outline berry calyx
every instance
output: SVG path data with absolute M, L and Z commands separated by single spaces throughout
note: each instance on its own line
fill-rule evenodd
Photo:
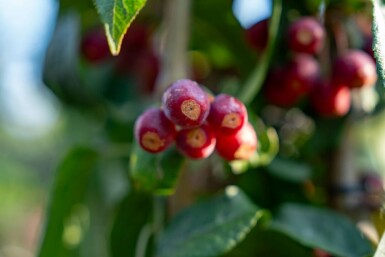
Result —
M 211 104 L 210 111 L 209 115 L 207 119 L 210 125 L 214 130 L 218 130 L 223 133 L 234 133 L 240 129 L 248 119 L 247 111 L 245 105 L 241 101 L 236 98 L 229 95 L 223 94 L 219 94 Z
M 183 79 L 175 82 L 164 92 L 162 100 L 165 115 L 173 122 L 183 128 L 189 128 L 198 126 L 202 124 L 206 119 L 209 113 L 210 108 L 210 104 L 206 92 L 202 90 L 196 82 L 187 79 Z
M 359 50 L 350 50 L 338 58 L 336 60 L 333 67 L 333 79 L 338 83 L 344 84 L 351 88 L 360 88 L 366 86 L 370 86 L 374 85 L 377 79 L 376 68 L 375 62 L 368 54 L 363 51 Z
M 288 41 L 289 47 L 292 51 L 300 53 L 316 54 L 319 53 L 323 46 L 324 36 L 325 38 L 325 32 L 323 27 L 315 18 L 311 17 L 304 17 L 292 23 L 289 28 L 288 35 Z
M 351 103 L 351 96 L 349 88 L 347 86 L 340 84 L 336 84 L 333 82 L 320 82 L 317 87 L 312 93 L 310 100 L 313 107 L 319 115 L 327 117 L 340 117 L 346 115 L 350 109 Z
M 201 126 L 189 129 L 184 129 L 180 130 L 177 134 L 176 141 L 177 148 L 186 156 L 193 159 L 199 159 L 206 158 L 215 150 L 216 139 L 215 135 L 211 129 L 208 125 L 205 124 Z
M 166 149 L 173 141 L 175 137 L 176 133 L 175 125 L 164 115 L 163 111 L 158 108 L 150 108 L 138 117 L 135 123 L 135 137 L 137 141 L 143 149 L 149 152 L 153 153 L 157 153 L 162 151 Z
M 219 155 L 223 158 L 229 161 L 236 160 L 248 160 L 254 153 L 257 147 L 257 137 L 254 129 L 250 123 L 246 123 L 240 130 L 233 134 L 217 133 L 217 140 L 216 149 Z

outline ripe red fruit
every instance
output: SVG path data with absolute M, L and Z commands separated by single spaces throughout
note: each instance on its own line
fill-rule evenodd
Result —
M 333 80 L 339 83 L 344 84 L 351 88 L 360 88 L 366 86 L 370 86 L 374 85 L 377 79 L 376 68 L 375 62 L 373 60 L 368 54 L 363 51 L 359 50 L 350 50 L 338 58 L 336 60 L 333 67 Z
M 252 47 L 259 51 L 261 51 L 265 49 L 267 45 L 268 39 L 268 19 L 264 19 L 264 20 L 258 22 L 248 29 L 246 31 L 246 36 L 247 40 Z
M 338 117 L 343 116 L 348 113 L 351 105 L 351 98 L 350 91 L 348 87 L 344 85 L 324 82 L 325 83 L 319 83 L 316 88 L 312 93 L 310 100 L 313 107 L 319 115 L 327 117 Z
M 243 127 L 244 123 L 247 122 L 248 118 L 247 111 L 245 105 L 241 101 L 236 98 L 229 95 L 223 94 L 219 94 L 211 104 L 210 111 L 209 115 L 207 119 L 211 127 L 215 130 L 217 130 L 223 133 L 234 133 Z
M 183 129 L 177 133 L 176 144 L 179 150 L 185 155 L 190 158 L 195 159 L 200 159 L 208 157 L 214 150 L 216 142 L 216 138 L 215 135 L 209 126 L 204 123 L 202 126 L 189 129 Z
M 178 125 L 184 128 L 189 128 L 198 126 L 202 124 L 206 119 L 209 113 L 210 107 L 209 100 L 205 91 L 202 90 L 196 82 L 186 79 L 182 79 L 175 82 L 164 92 L 162 100 L 164 111 L 166 116 L 177 125 Z
M 135 126 L 135 136 L 137 141 L 143 149 L 149 152 L 153 153 L 157 153 L 162 151 L 166 149 L 173 141 L 175 137 L 176 133 L 175 125 L 164 115 L 163 111 L 158 108 L 150 108 L 140 115 L 136 121 Z
M 282 107 L 290 107 L 296 104 L 299 100 L 301 96 L 298 92 L 294 91 L 287 87 L 284 81 L 284 69 L 274 69 L 269 73 L 264 86 L 264 94 L 268 103 Z
M 284 85 L 288 90 L 293 91 L 295 95 L 304 95 L 309 93 L 312 89 L 320 76 L 320 68 L 318 63 L 312 56 L 305 54 L 298 54 L 293 57 L 284 67 L 283 76 L 283 80 Z
M 83 38 L 80 45 L 82 54 L 87 61 L 91 63 L 98 63 L 105 60 L 109 57 L 111 57 L 111 56 L 107 40 L 103 30 L 101 29 L 95 29 L 97 30 L 92 30 L 86 33 Z
M 254 153 L 257 147 L 257 137 L 254 129 L 250 123 L 246 123 L 240 130 L 233 134 L 217 133 L 217 140 L 216 149 L 219 155 L 225 159 L 229 161 L 236 160 L 248 160 Z
M 315 18 L 311 17 L 304 17 L 292 23 L 289 28 L 288 35 L 288 41 L 289 47 L 292 51 L 300 53 L 304 53 L 313 54 L 319 53 L 323 46 L 324 36 L 325 38 L 325 32 L 323 27 Z

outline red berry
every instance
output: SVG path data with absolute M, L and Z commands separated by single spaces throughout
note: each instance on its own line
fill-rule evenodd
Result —
M 312 105 L 317 112 L 322 116 L 331 117 L 338 117 L 343 116 L 348 113 L 351 105 L 351 97 L 349 88 L 346 85 L 336 84 L 332 83 L 319 83 L 316 89 L 312 92 L 311 101 Z
M 268 39 L 268 19 L 265 19 L 255 24 L 246 31 L 246 36 L 247 40 L 252 47 L 259 51 L 261 51 L 265 49 L 267 45 Z
M 88 62 L 93 63 L 98 63 L 106 59 L 111 56 L 107 40 L 103 30 L 99 29 L 95 30 L 92 30 L 85 34 L 84 37 L 81 42 L 81 52 L 84 57 Z
M 209 113 L 210 106 L 208 98 L 206 92 L 202 90 L 196 82 L 187 79 L 183 79 L 175 82 L 164 92 L 162 100 L 165 114 L 168 118 L 176 124 L 184 128 L 189 128 L 198 126 L 202 124 L 206 119 Z
M 373 60 L 368 54 L 360 50 L 350 50 L 338 58 L 335 62 L 333 69 L 333 79 L 338 83 L 344 84 L 351 88 L 360 88 L 366 86 L 370 86 L 374 85 L 377 79 L 376 68 L 375 62 Z
M 248 119 L 247 111 L 245 105 L 241 101 L 236 98 L 229 95 L 223 94 L 219 94 L 211 104 L 210 111 L 208 118 L 209 123 L 212 128 L 219 131 L 223 133 L 233 133 L 237 131 L 242 128 L 244 124 Z
M 135 67 L 133 67 L 133 71 L 141 91 L 145 93 L 150 93 L 153 91 L 157 77 L 159 73 L 159 60 L 157 56 L 152 52 L 148 51 L 149 52 L 141 52 L 140 56 L 135 60 Z
M 137 141 L 143 149 L 149 152 L 153 153 L 157 153 L 162 151 L 166 149 L 173 141 L 175 137 L 176 133 L 175 125 L 164 115 L 163 111 L 158 108 L 150 108 L 140 115 L 136 121 L 135 126 L 135 136 Z
M 185 155 L 190 158 L 195 159 L 200 159 L 208 157 L 214 150 L 216 141 L 216 138 L 210 127 L 205 124 L 201 126 L 189 129 L 183 129 L 177 133 L 176 144 L 179 150 Z
M 288 90 L 293 91 L 295 95 L 304 95 L 309 93 L 316 83 L 320 76 L 320 68 L 318 63 L 312 56 L 305 54 L 298 54 L 293 57 L 284 67 L 283 76 L 284 82 L 283 80 L 284 85 Z
M 268 103 L 282 107 L 290 107 L 296 104 L 300 100 L 301 95 L 294 91 L 289 88 L 287 88 L 283 77 L 284 73 L 284 69 L 274 69 L 269 73 L 265 83 L 264 89 L 264 93 Z
M 257 147 L 257 137 L 254 129 L 250 123 L 246 123 L 240 130 L 233 134 L 217 133 L 217 140 L 216 149 L 220 156 L 229 161 L 236 160 L 248 160 L 254 153 Z
M 150 35 L 149 30 L 146 26 L 142 24 L 134 23 L 129 28 L 126 33 L 122 42 L 122 54 L 124 55 L 125 53 L 139 51 L 148 49 L 150 44 Z
M 324 36 L 325 38 L 325 32 L 323 27 L 315 18 L 311 17 L 303 17 L 290 25 L 288 33 L 288 41 L 289 47 L 292 51 L 300 53 L 304 53 L 313 54 L 319 53 L 323 46 Z

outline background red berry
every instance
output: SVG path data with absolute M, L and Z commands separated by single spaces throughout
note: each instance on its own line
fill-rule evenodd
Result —
M 315 18 L 311 17 L 304 17 L 292 23 L 289 28 L 288 35 L 288 41 L 289 47 L 292 51 L 300 53 L 304 53 L 313 54 L 319 53 L 323 46 L 324 36 L 325 38 L 325 32 L 323 27 Z
M 267 44 L 268 38 L 268 24 L 269 20 L 268 19 L 264 19 L 253 25 L 253 26 L 246 30 L 246 36 L 247 40 L 252 47 L 259 51 L 261 51 L 265 49 Z
M 349 88 L 347 86 L 340 84 L 336 84 L 333 82 L 320 82 L 312 93 L 311 98 L 311 103 L 313 107 L 319 115 L 329 117 L 338 117 L 346 115 L 350 109 L 351 103 L 351 96 Z
M 296 95 L 304 95 L 309 93 L 316 83 L 320 76 L 320 68 L 318 63 L 312 56 L 305 54 L 296 54 L 283 68 L 283 79 L 284 87 L 291 91 Z
M 245 105 L 241 101 L 236 98 L 229 95 L 223 94 L 219 94 L 211 104 L 210 111 L 208 118 L 208 121 L 211 127 L 224 133 L 233 133 L 241 129 L 244 124 L 248 119 L 247 111 Z
M 135 124 L 135 136 L 137 141 L 143 149 L 147 151 L 152 153 L 156 153 L 160 152 L 164 150 L 172 143 L 174 139 L 176 134 L 175 125 L 164 115 L 163 111 L 158 108 L 150 108 L 138 117 Z
M 206 92 L 201 89 L 197 83 L 191 80 L 186 79 L 182 79 L 175 82 L 164 92 L 162 100 L 163 104 L 164 111 L 166 116 L 177 125 L 186 128 L 198 126 L 202 124 L 206 119 L 209 113 L 210 106 L 208 98 Z
M 346 85 L 351 88 L 359 88 L 365 86 L 370 86 L 374 84 L 377 80 L 376 67 L 374 60 L 368 54 L 361 50 L 350 50 L 336 59 L 333 68 L 333 78 L 337 83 L 341 83 Z
M 195 159 L 200 159 L 208 157 L 214 150 L 215 148 L 216 139 L 215 135 L 211 129 L 208 125 L 205 124 L 199 127 L 188 129 L 183 129 L 177 133 L 176 144 L 179 150 L 185 155 L 190 158 Z
M 246 123 L 240 130 L 233 134 L 229 134 L 217 133 L 217 140 L 216 149 L 219 155 L 225 159 L 229 161 L 236 160 L 246 160 L 250 158 L 254 153 L 257 147 L 257 137 L 254 129 L 250 123 Z
M 83 56 L 88 62 L 93 63 L 98 63 L 106 59 L 111 56 L 108 43 L 105 35 L 103 30 L 101 29 L 95 29 L 87 32 L 84 36 L 81 42 L 81 52 Z

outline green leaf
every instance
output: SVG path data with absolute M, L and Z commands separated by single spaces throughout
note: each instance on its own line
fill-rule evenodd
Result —
M 68 252 L 70 248 L 63 240 L 65 229 L 65 224 L 71 221 L 71 215 L 79 209 L 79 204 L 81 204 L 87 191 L 87 185 L 94 170 L 98 159 L 97 153 L 91 149 L 87 148 L 78 147 L 69 152 L 60 165 L 57 172 L 49 205 L 47 210 L 46 223 L 43 232 L 42 241 L 38 257 L 60 257 L 69 256 Z
M 327 209 L 323 209 L 297 204 L 285 204 L 280 209 L 276 218 L 272 224 L 272 228 L 291 237 L 304 245 L 309 247 L 322 249 L 334 255 L 348 257 L 360 257 L 369 255 L 373 251 L 368 240 L 362 236 L 360 232 L 352 222 L 342 215 Z
M 381 80 L 384 85 L 385 81 L 385 47 L 384 43 L 385 31 L 385 5 L 383 1 L 377 0 L 372 0 L 373 4 L 373 28 L 372 26 L 373 34 L 373 49 L 377 64 L 377 69 Z
M 134 257 L 138 238 L 141 231 L 148 221 L 149 223 L 152 213 L 152 199 L 150 195 L 133 191 L 126 197 L 118 207 L 116 217 L 112 229 L 110 238 L 111 256 L 114 257 L 121 257 L 123 252 L 125 257 Z
M 125 33 L 132 22 L 141 9 L 145 6 L 146 0 L 94 0 L 97 9 L 101 19 L 104 24 L 108 41 L 112 55 L 117 55 L 120 51 L 120 47 Z
M 268 172 L 271 174 L 282 179 L 290 181 L 296 183 L 300 183 L 310 179 L 312 172 L 311 168 L 307 165 L 302 163 L 300 163 L 293 161 L 280 158 L 275 158 L 273 162 L 267 167 Z
M 274 0 L 273 3 L 274 3 L 272 15 L 269 22 L 269 29 L 268 44 L 266 49 L 263 53 L 256 66 L 252 72 L 249 78 L 239 93 L 238 98 L 242 100 L 245 104 L 250 104 L 262 87 L 264 81 L 269 68 L 270 63 L 276 43 L 279 30 L 279 26 L 281 18 L 282 8 L 282 0 Z
M 174 218 L 171 223 L 160 237 L 157 247 L 157 257 L 201 257 L 218 256 L 227 252 L 236 246 L 256 224 L 258 220 L 262 217 L 263 212 L 257 207 L 235 186 L 231 186 L 226 188 L 225 192 L 207 201 L 195 205 L 183 211 Z
M 149 192 L 154 192 L 155 194 L 168 195 L 174 193 L 178 176 L 184 164 L 184 157 L 178 152 L 174 146 L 160 154 L 152 154 L 145 151 L 137 144 L 135 144 L 130 160 L 130 174 L 135 188 Z

